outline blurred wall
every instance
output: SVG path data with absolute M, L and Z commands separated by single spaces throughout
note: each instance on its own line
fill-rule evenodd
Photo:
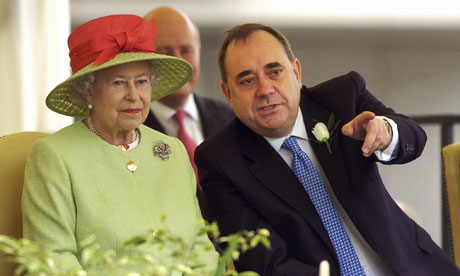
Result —
M 0 82 L 2 86 L 0 93 L 2 97 L 0 104 L 0 136 L 21 131 L 32 131 L 53 132 L 71 123 L 73 118 L 60 115 L 49 110 L 45 105 L 45 99 L 49 92 L 60 82 L 64 80 L 70 75 L 68 53 L 66 42 L 70 29 L 70 16 L 68 0 L 0 0 Z

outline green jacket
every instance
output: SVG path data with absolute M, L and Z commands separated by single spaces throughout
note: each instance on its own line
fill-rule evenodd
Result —
M 146 234 L 149 230 L 167 228 L 171 233 L 181 236 L 188 245 L 198 241 L 213 246 L 207 237 L 200 241 L 196 240 L 197 221 L 202 219 L 196 196 L 196 179 L 184 146 L 178 139 L 164 135 L 143 125 L 138 127 L 141 138 L 139 145 L 133 150 L 124 152 L 107 143 L 93 133 L 80 121 L 36 142 L 29 153 L 25 174 L 25 180 L 22 203 L 24 237 L 35 241 L 47 248 L 58 252 L 75 266 L 79 266 L 81 250 L 80 243 L 91 232 L 95 233 L 102 250 L 111 249 L 117 250 L 124 241 L 138 234 Z M 170 145 L 171 151 L 170 158 L 166 160 L 154 155 L 154 146 L 161 141 Z M 198 251 L 201 261 L 211 267 L 216 267 L 218 254 L 214 251 Z M 138 167 L 135 172 L 128 171 L 126 164 L 130 161 L 134 161 Z M 162 215 L 166 216 L 165 222 L 159 221 Z M 166 256 L 164 262 L 169 262 Z

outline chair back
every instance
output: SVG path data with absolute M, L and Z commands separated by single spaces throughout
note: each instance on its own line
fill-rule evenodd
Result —
M 454 261 L 459 268 L 460 266 L 460 143 L 453 144 L 443 147 L 442 151 L 443 163 L 443 171 L 448 208 L 448 224 L 451 241 L 451 248 Z
M 0 138 L 0 234 L 21 238 L 22 234 L 21 198 L 23 186 L 25 165 L 27 156 L 32 144 L 39 138 L 45 137 L 50 134 L 40 132 L 20 132 L 5 136 Z M 5 256 L 0 256 L 0 275 L 13 275 L 15 265 L 5 262 Z

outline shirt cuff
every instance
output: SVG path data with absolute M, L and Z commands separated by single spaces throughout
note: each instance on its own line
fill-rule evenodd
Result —
M 398 154 L 399 144 L 399 134 L 398 130 L 397 125 L 393 120 L 384 116 L 376 116 L 377 118 L 384 119 L 389 123 L 392 129 L 393 136 L 391 141 L 387 148 L 383 151 L 375 151 L 374 153 L 379 161 L 387 162 L 392 160 L 396 158 Z

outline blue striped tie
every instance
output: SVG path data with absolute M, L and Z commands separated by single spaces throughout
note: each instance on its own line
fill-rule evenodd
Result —
M 306 153 L 301 150 L 295 137 L 291 136 L 283 142 L 282 147 L 293 153 L 293 158 L 292 169 L 302 184 L 320 217 L 325 228 L 329 236 L 337 256 L 341 273 L 342 276 L 356 276 L 365 275 L 353 246 L 341 222 L 338 214 L 316 168 Z

